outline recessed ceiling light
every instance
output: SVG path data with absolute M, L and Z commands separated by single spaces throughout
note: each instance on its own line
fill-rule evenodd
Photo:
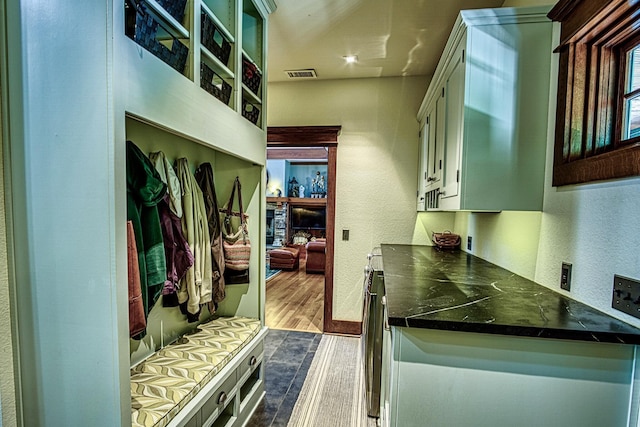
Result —
M 343 57 L 347 64 L 355 63 L 358 61 L 358 57 L 355 55 L 348 55 Z

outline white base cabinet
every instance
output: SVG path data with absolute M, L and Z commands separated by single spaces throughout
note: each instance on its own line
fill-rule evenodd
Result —
M 392 343 L 384 339 L 385 353 L 392 352 L 386 368 L 391 370 L 386 391 L 391 394 L 383 398 L 382 425 L 396 427 L 429 427 L 560 426 L 564 427 L 605 426 L 627 426 L 629 417 L 633 418 L 633 402 L 637 399 L 634 381 L 635 348 L 631 345 L 559 340 L 398 327 L 392 327 Z
M 418 183 L 418 209 L 490 211 L 511 210 L 542 210 L 552 43 L 552 22 L 546 17 L 549 7 L 487 9 L 462 11 L 455 24 L 418 114 L 421 125 L 421 158 Z

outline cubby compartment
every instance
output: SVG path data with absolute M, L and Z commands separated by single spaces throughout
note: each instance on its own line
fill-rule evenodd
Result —
M 203 423 L 203 427 L 228 427 L 233 426 L 236 419 L 234 415 L 234 411 L 233 409 L 234 405 L 228 404 L 224 409 L 220 415 L 212 421 L 208 423 L 207 422 Z
M 251 373 L 244 383 L 240 388 L 239 394 L 240 404 L 240 410 L 243 411 L 247 406 L 251 406 L 250 404 L 254 399 L 257 392 L 261 387 L 263 382 L 262 375 L 262 364 L 258 364 L 255 368 Z
M 180 73 L 189 76 L 190 69 L 188 60 L 189 56 L 189 31 L 173 16 L 158 3 L 152 0 L 125 0 L 125 34 L 131 39 Z M 177 17 L 184 20 L 184 7 L 181 14 L 178 7 L 172 10 Z
M 244 54 L 259 67 L 262 67 L 263 61 L 263 19 L 259 12 L 256 8 L 252 0 L 242 0 L 243 9 L 242 18 L 242 49 Z
M 228 66 L 232 45 L 230 39 L 231 37 L 226 35 L 221 26 L 215 22 L 213 16 L 203 10 L 201 13 L 201 42 L 204 48 L 208 49 L 224 66 Z
M 200 71 L 200 81 L 201 87 L 226 105 L 228 105 L 232 94 L 232 86 L 224 79 L 204 62 L 201 62 Z
M 253 62 L 245 56 L 243 54 L 242 67 L 242 82 L 254 95 L 259 96 L 261 87 L 262 73 L 258 66 Z
M 257 125 L 260 118 L 260 108 L 257 103 L 251 101 L 243 98 L 242 105 L 242 116 L 251 122 Z
M 263 84 L 262 84 L 264 61 L 264 22 L 262 17 L 251 0 L 242 0 L 242 67 L 241 71 L 242 87 L 241 96 L 242 100 L 241 109 L 241 115 L 257 126 L 262 127 L 263 120 L 261 116 L 263 93 Z
M 201 7 L 211 15 L 216 17 L 217 22 L 222 26 L 222 29 L 227 31 L 232 37 L 236 32 L 235 23 L 236 9 L 236 0 L 200 0 Z
M 242 184 L 243 199 L 245 210 L 249 217 L 249 237 L 258 241 L 260 221 L 250 219 L 260 218 L 260 183 L 262 167 L 217 150 L 203 141 L 191 140 L 134 117 L 126 117 L 126 138 L 139 147 L 147 156 L 152 152 L 162 151 L 171 164 L 181 157 L 187 157 L 192 172 L 201 164 L 207 162 L 211 164 L 214 172 L 215 185 L 220 207 L 224 206 L 229 197 L 234 179 L 238 176 Z M 163 346 L 174 341 L 180 336 L 192 330 L 196 324 L 189 323 L 179 307 L 164 307 L 161 296 L 150 310 L 146 336 L 141 340 L 130 340 L 130 357 L 132 366 Z M 250 283 L 241 285 L 231 285 L 226 287 L 226 296 L 219 304 L 215 315 L 226 316 L 240 315 L 253 318 L 259 318 L 259 292 L 260 284 L 258 271 L 262 261 L 257 249 L 253 249 L 251 255 Z M 205 305 L 199 319 L 204 320 L 211 314 Z

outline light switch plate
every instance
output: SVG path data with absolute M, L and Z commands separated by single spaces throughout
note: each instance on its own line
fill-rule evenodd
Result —
M 562 263 L 561 278 L 560 287 L 565 290 L 570 292 L 571 282 L 572 264 L 564 262 Z

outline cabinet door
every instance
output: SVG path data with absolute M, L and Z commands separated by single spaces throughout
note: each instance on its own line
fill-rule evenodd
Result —
M 444 95 L 444 87 L 441 92 L 441 96 L 437 99 L 435 108 L 431 116 L 434 124 L 430 130 L 429 143 L 429 153 L 430 165 L 429 178 L 434 188 L 440 188 L 441 186 L 445 140 L 446 120 L 446 99 Z
M 428 183 L 427 179 L 428 173 L 428 145 L 429 123 L 428 116 L 420 127 L 419 140 L 418 176 L 417 189 L 417 210 L 421 211 L 425 210 L 425 198 L 426 188 Z
M 443 190 L 442 198 L 448 198 L 458 196 L 459 192 L 460 172 L 463 131 L 464 97 L 464 50 L 461 49 L 455 58 L 449 76 L 446 81 L 445 91 L 446 103 L 446 130 L 444 151 Z

